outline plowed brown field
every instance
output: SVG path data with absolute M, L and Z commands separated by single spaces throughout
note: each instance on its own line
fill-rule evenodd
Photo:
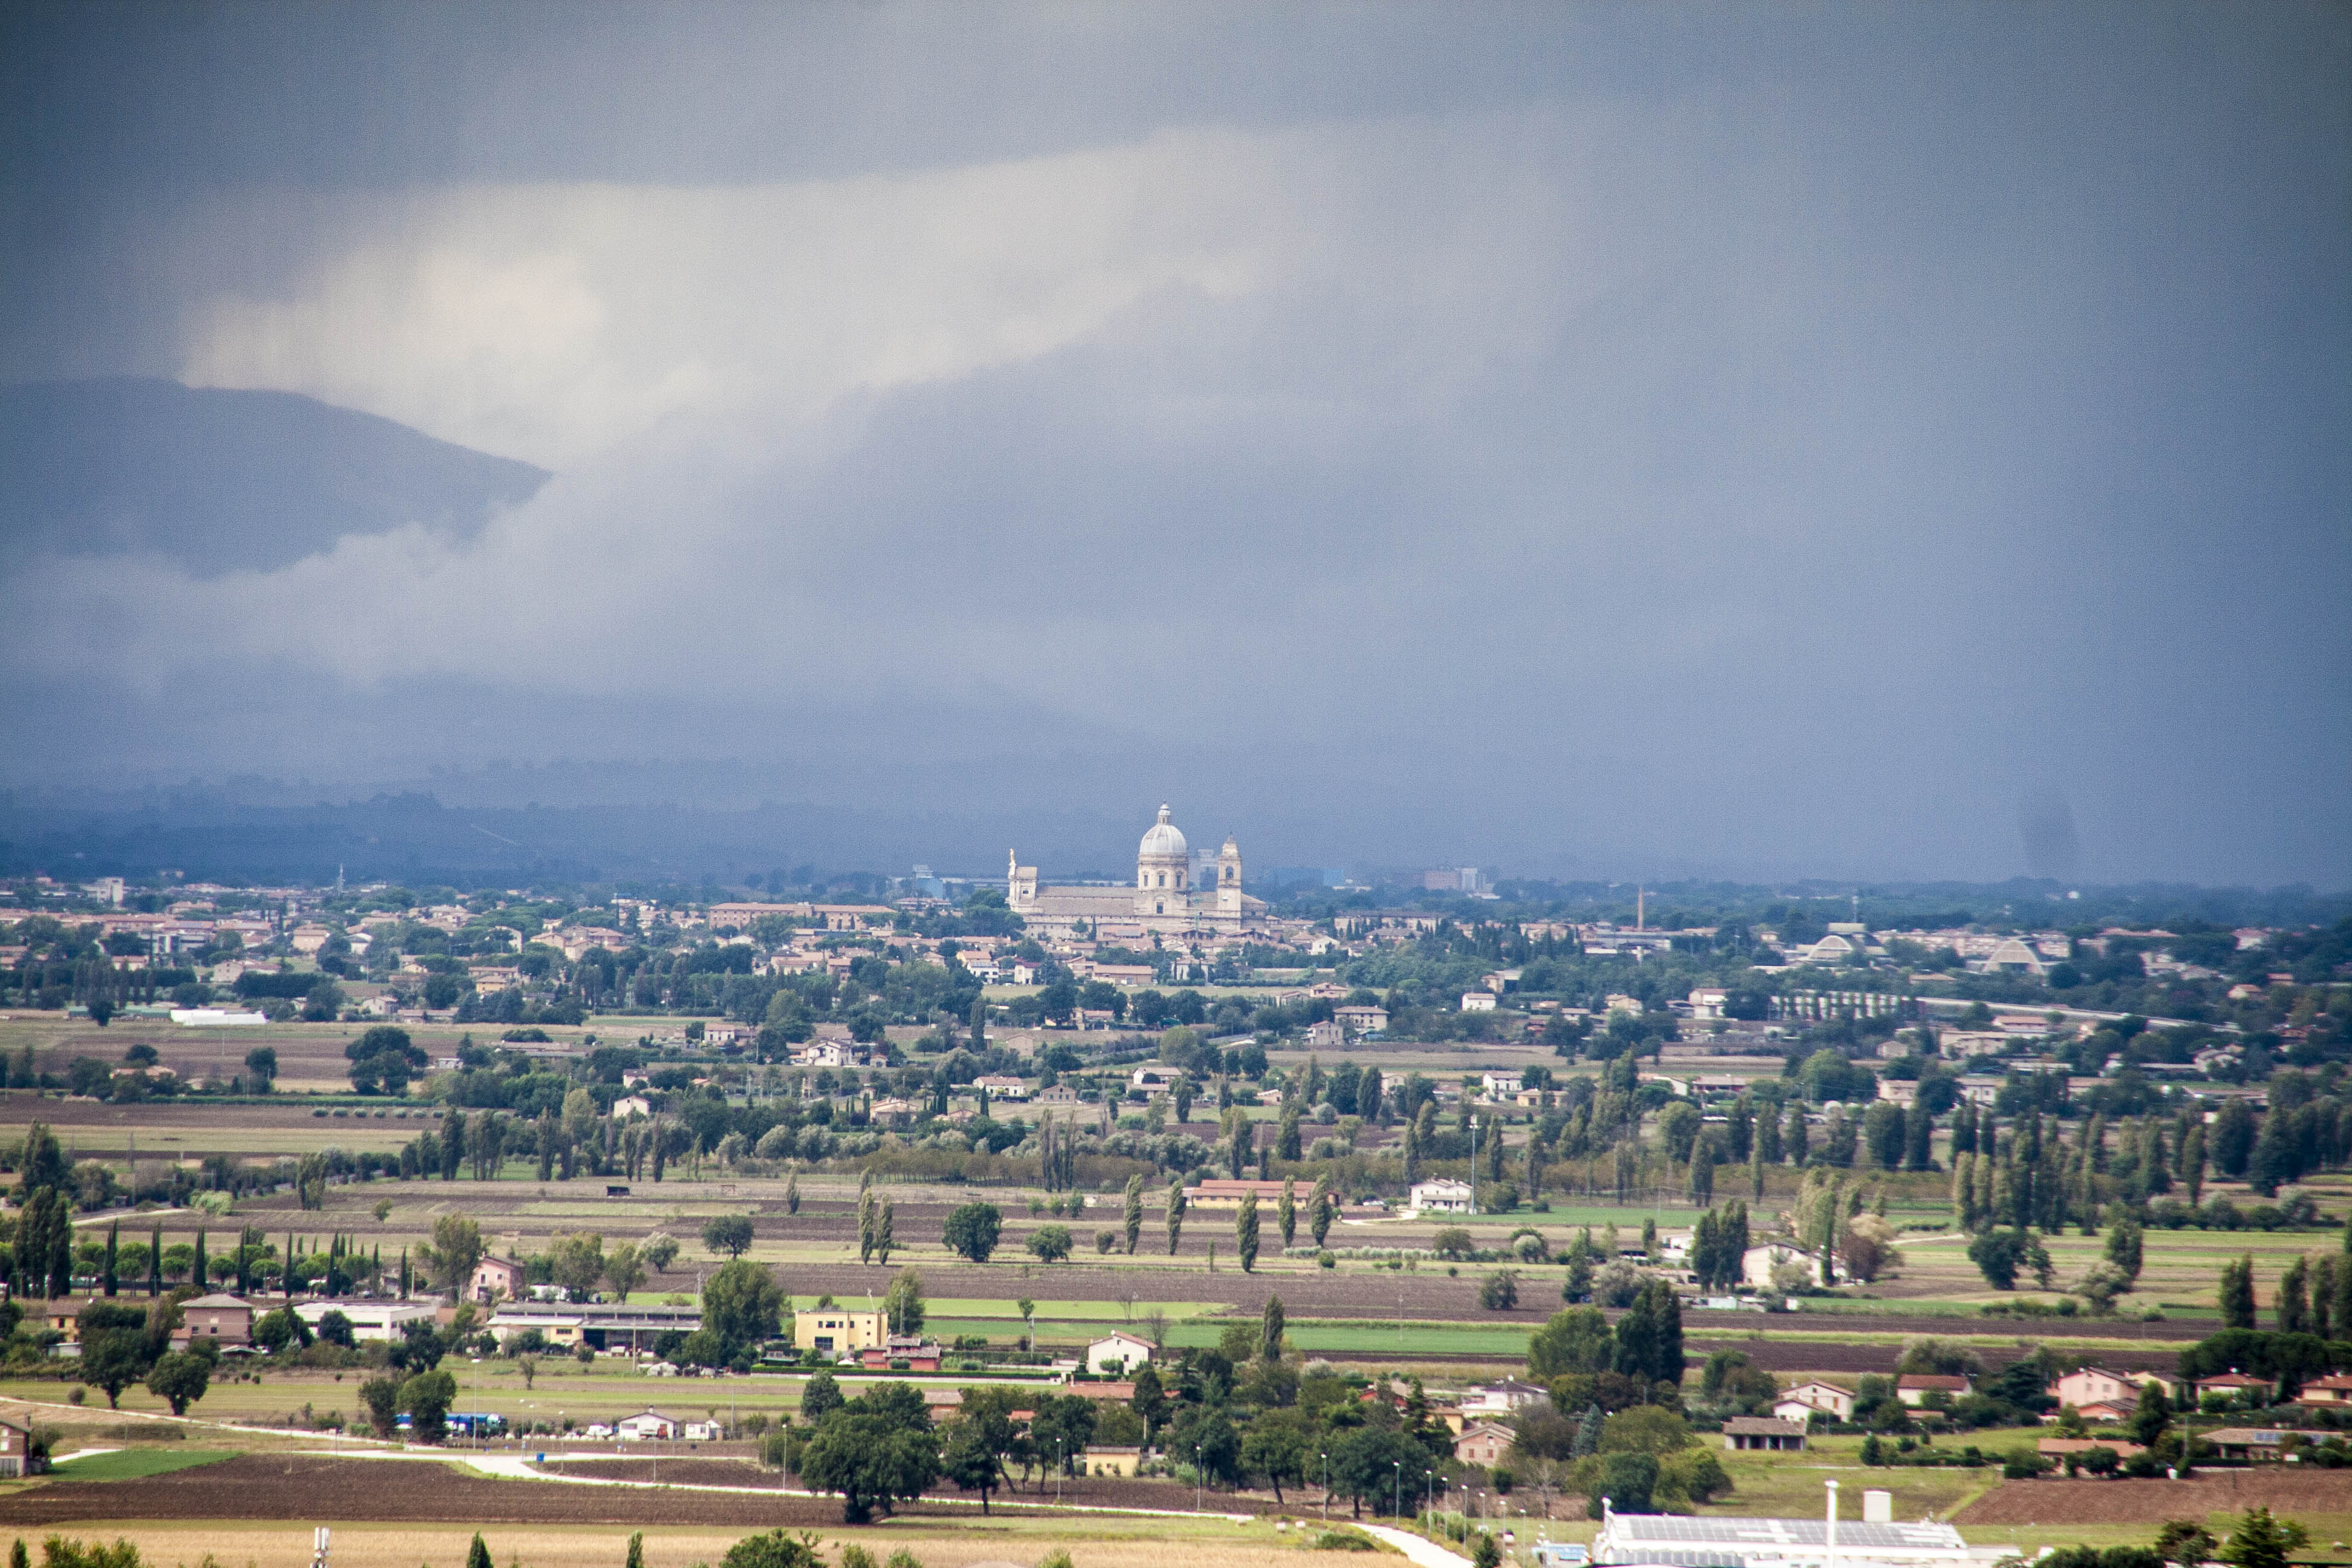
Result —
M 2265 1467 L 2256 1469 L 2200 1471 L 2187 1479 L 2040 1479 L 2006 1481 L 1955 1514 L 1953 1522 L 1959 1525 L 2152 1524 L 2168 1519 L 2202 1520 L 2213 1513 L 2235 1513 L 2258 1505 L 2283 1514 L 2352 1514 L 2352 1471 Z

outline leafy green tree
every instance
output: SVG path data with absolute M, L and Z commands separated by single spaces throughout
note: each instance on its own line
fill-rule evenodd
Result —
M 702 1297 L 703 1328 L 716 1336 L 723 1351 L 723 1363 L 730 1363 L 778 1331 L 783 1293 L 766 1266 L 739 1258 L 718 1269 L 705 1285 Z
M 918 1334 L 923 1327 L 926 1315 L 924 1283 L 920 1273 L 913 1268 L 904 1268 L 895 1276 L 884 1298 L 883 1307 L 889 1332 L 900 1334 Z
M 1974 1238 L 1968 1249 L 1968 1257 L 1979 1268 L 1985 1280 L 1995 1289 L 2005 1290 L 2014 1289 L 2017 1272 L 2026 1258 L 2027 1246 L 2023 1231 L 1988 1229 Z
M 358 1394 L 373 1435 L 380 1438 L 389 1439 L 396 1435 L 400 1403 L 401 1384 L 390 1376 L 378 1376 L 365 1381 L 359 1385 Z
M 636 1244 L 618 1243 L 604 1258 L 603 1279 L 624 1303 L 631 1292 L 645 1286 L 648 1272 L 644 1257 Z
M 1638 1451 L 1624 1451 L 1601 1455 L 1598 1480 L 1591 1489 L 1588 1503 L 1589 1518 L 1601 1518 L 1604 1500 L 1617 1510 L 1631 1513 L 1653 1512 L 1653 1493 L 1658 1481 L 1659 1461 L 1654 1454 Z
M 813 1535 L 790 1536 L 781 1528 L 766 1533 L 746 1537 L 731 1545 L 722 1558 L 720 1568 L 824 1568 Z
M 412 1433 L 420 1442 L 438 1445 L 446 1435 L 446 1415 L 457 1397 L 457 1386 L 454 1375 L 446 1370 L 436 1368 L 413 1375 L 401 1386 L 398 1403 L 410 1417 Z
M 877 1507 L 887 1513 L 896 1501 L 919 1498 L 939 1475 L 939 1450 L 921 1394 L 906 1383 L 886 1384 L 831 1412 L 820 1423 L 803 1453 L 802 1478 L 814 1489 L 838 1493 L 843 1499 L 845 1523 L 867 1523 Z
M 1277 1362 L 1282 1358 L 1283 1341 L 1286 1326 L 1285 1309 L 1279 1296 L 1269 1294 L 1262 1310 L 1258 1349 L 1259 1359 L 1269 1363 Z
M 146 1375 L 146 1385 L 150 1392 L 166 1402 L 175 1416 L 184 1416 L 190 1405 L 203 1398 L 208 1389 L 211 1363 L 207 1357 L 188 1352 L 171 1352 L 157 1359 Z
M 144 1377 L 152 1363 L 147 1310 L 97 1299 L 85 1305 L 76 1316 L 79 1354 L 77 1371 L 83 1381 L 106 1392 L 110 1408 L 118 1407 L 121 1391 Z
M 703 1226 L 702 1239 L 706 1249 L 714 1255 L 724 1254 L 731 1258 L 739 1258 L 751 1247 L 754 1237 L 754 1227 L 750 1216 L 739 1214 L 715 1215 Z
M 1239 1458 L 1240 1467 L 1246 1475 L 1263 1479 L 1275 1492 L 1278 1506 L 1283 1502 L 1282 1488 L 1286 1480 L 1295 1485 L 1302 1481 L 1309 1449 L 1305 1434 L 1294 1426 L 1261 1415 L 1243 1436 Z
M 942 1239 L 950 1250 L 975 1263 L 985 1263 L 997 1246 L 1002 1227 L 1002 1212 L 994 1205 L 980 1201 L 959 1205 L 947 1215 Z
M 1332 1489 L 1350 1499 L 1352 1516 L 1360 1518 L 1364 1503 L 1370 1502 L 1376 1511 L 1399 1506 L 1399 1500 L 1412 1489 L 1402 1485 L 1402 1478 L 1409 1473 L 1417 1479 L 1429 1465 L 1429 1450 L 1401 1433 L 1371 1426 L 1346 1430 L 1328 1448 Z
M 1027 1243 L 1027 1249 L 1041 1260 L 1049 1263 L 1066 1260 L 1070 1255 L 1073 1244 L 1071 1233 L 1067 1227 L 1058 1225 L 1050 1225 L 1040 1227 L 1031 1235 Z
M 1546 1383 L 1565 1375 L 1609 1371 L 1613 1363 L 1613 1347 L 1607 1318 L 1597 1307 L 1565 1307 L 1530 1337 L 1528 1366 L 1530 1376 Z
M 1083 1459 L 1085 1449 L 1092 1440 L 1096 1418 L 1095 1402 L 1079 1395 L 1045 1395 L 1039 1397 L 1030 1428 L 1030 1440 L 1038 1458 L 1071 1474 Z
M 2125 1215 L 2109 1225 L 2105 1245 L 2105 1256 L 2124 1273 L 2127 1280 L 2136 1282 L 2141 1271 L 2143 1263 L 2143 1229 L 2137 1220 Z
M 841 1407 L 845 1401 L 834 1373 L 821 1369 L 809 1378 L 803 1390 L 802 1418 L 812 1425 L 821 1422 L 825 1415 Z
M 964 1390 L 961 1405 L 942 1430 L 941 1474 L 960 1489 L 979 1492 L 985 1516 L 992 1492 L 1007 1484 L 1006 1462 L 1019 1457 L 1025 1461 L 1032 1452 L 1026 1434 L 1012 1419 L 1016 1398 L 1010 1389 L 976 1388 Z
M 486 1251 L 478 1225 L 472 1217 L 461 1213 L 446 1213 L 436 1218 L 431 1244 L 419 1247 L 419 1259 L 425 1263 L 437 1288 L 449 1293 L 452 1300 L 459 1299 L 469 1283 Z

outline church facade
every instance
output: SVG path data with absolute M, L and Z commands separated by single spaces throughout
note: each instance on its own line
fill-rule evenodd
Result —
M 1067 932 L 1084 924 L 1098 936 L 1165 935 L 1238 931 L 1255 924 L 1265 916 L 1265 903 L 1244 893 L 1242 854 L 1230 834 L 1213 858 L 1194 855 L 1165 803 L 1139 842 L 1135 881 L 1130 888 L 1041 886 L 1036 868 L 1021 866 L 1016 851 L 1009 855 L 1007 899 L 1011 909 L 1034 928 Z

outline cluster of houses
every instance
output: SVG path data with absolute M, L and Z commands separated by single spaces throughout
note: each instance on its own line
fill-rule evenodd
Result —
M 2089 1425 L 2119 1424 L 2136 1412 L 2144 1388 L 2158 1385 L 2174 1401 L 2218 1396 L 2225 1400 L 2267 1402 L 2275 1382 L 2231 1371 L 2187 1383 L 2152 1372 L 2116 1372 L 2093 1365 L 2062 1375 L 2048 1384 L 2048 1394 Z M 1856 1392 L 1828 1381 L 1811 1380 L 1784 1390 L 1769 1416 L 1737 1417 L 1724 1422 L 1725 1447 L 1738 1450 L 1803 1450 L 1809 1428 L 1817 1423 L 1845 1423 L 1853 1417 Z M 1916 1408 L 1934 1408 L 1972 1394 L 1973 1380 L 1964 1375 L 1904 1374 L 1896 1378 L 1895 1394 L 1904 1405 Z M 2229 1458 L 2281 1458 L 2286 1435 L 2280 1430 L 2225 1427 L 2198 1434 Z M 2352 1408 L 2352 1376 L 2334 1375 L 2305 1384 L 2294 1403 L 2306 1409 Z M 2111 1438 L 2042 1438 L 2039 1445 L 2043 1453 L 2061 1458 L 2098 1446 L 2126 1455 L 2139 1451 L 2137 1445 Z

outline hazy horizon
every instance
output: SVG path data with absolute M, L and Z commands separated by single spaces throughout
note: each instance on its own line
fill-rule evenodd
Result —
M 1 381 L 11 383 L 0 787 L 91 799 L 196 784 L 260 804 L 428 790 L 452 807 L 774 807 L 1002 861 L 986 834 L 1109 846 L 1165 798 L 1195 837 L 1237 833 L 1255 864 L 1481 865 L 1516 873 L 2352 886 L 2352 14 L 2333 5 L 1276 6 L 706 8 L 512 5 L 16 9 L 3 16 Z M 264 405 L 188 400 L 137 489 L 52 383 L 116 376 L 301 395 Z

